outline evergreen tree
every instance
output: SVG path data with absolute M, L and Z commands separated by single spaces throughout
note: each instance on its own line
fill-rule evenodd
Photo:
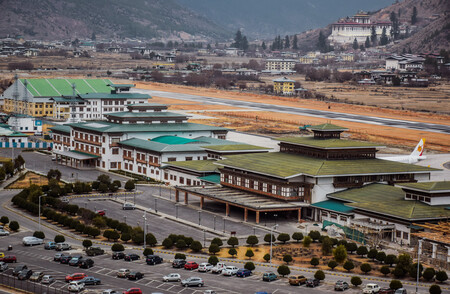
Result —
M 241 48 L 242 44 L 243 38 L 242 34 L 240 30 L 238 30 L 235 35 L 234 42 L 231 46 L 237 48 Z
M 364 44 L 365 48 L 369 48 L 371 44 L 370 45 L 370 40 L 368 36 L 367 35 L 365 42 L 365 46 Z
M 390 15 L 390 19 L 392 23 L 391 36 L 393 36 L 394 40 L 397 39 L 397 38 L 399 34 L 399 22 L 396 14 L 393 10 Z
M 318 48 L 321 52 L 325 52 L 327 51 L 327 47 L 326 38 L 322 32 L 321 30 L 319 34 L 317 46 Z
M 381 37 L 380 38 L 380 45 L 382 45 L 383 46 L 388 44 L 388 38 L 386 34 L 386 28 L 383 28 Z
M 413 10 L 411 18 L 411 24 L 414 25 L 417 21 L 417 9 L 414 5 Z
M 292 49 L 297 50 L 298 50 L 298 42 L 297 35 L 294 35 L 292 45 Z
M 373 45 L 375 46 L 377 42 L 377 36 L 375 26 L 372 26 L 371 29 L 371 39 L 370 37 L 372 44 Z
M 249 45 L 248 42 L 247 38 L 245 35 L 242 40 L 242 43 L 240 49 L 244 50 L 244 51 L 248 50 Z
M 352 46 L 354 50 L 357 50 L 359 47 L 356 37 L 353 42 L 353 46 Z
M 290 46 L 290 40 L 288 35 L 286 35 L 285 38 L 284 44 L 284 48 L 290 48 L 291 44 Z
M 264 41 L 263 41 L 261 46 L 263 50 L 266 50 L 267 47 Z

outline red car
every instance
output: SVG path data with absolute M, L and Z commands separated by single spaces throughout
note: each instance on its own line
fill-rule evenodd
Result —
M 0 260 L 6 263 L 16 263 L 17 261 L 16 256 L 12 255 L 7 255 L 5 256 Z
M 84 279 L 84 278 L 88 276 L 84 273 L 74 273 L 74 274 L 66 276 L 65 280 L 67 281 L 65 282 L 75 281 Z
M 199 264 L 193 261 L 188 261 L 184 266 L 185 269 L 188 270 L 192 270 L 197 269 L 199 265 L 197 265 Z
M 123 294 L 142 294 L 142 292 L 140 288 L 129 288 L 128 290 L 124 291 L 123 290 Z
M 106 214 L 104 210 L 99 210 L 95 212 L 97 213 L 95 214 L 97 214 L 101 216 L 105 216 L 105 214 Z

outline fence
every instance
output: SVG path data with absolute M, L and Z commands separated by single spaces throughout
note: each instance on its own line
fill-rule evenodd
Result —
M 36 142 L 20 143 L 0 142 L 0 148 L 17 148 L 44 149 L 51 148 L 53 147 L 53 143 L 41 142 Z
M 29 293 L 42 294 L 67 294 L 71 293 L 67 290 L 53 288 L 53 287 L 49 285 L 45 285 L 37 282 L 33 282 L 28 280 L 18 280 L 17 277 L 3 273 L 0 273 L 0 285 L 12 289 L 25 291 Z

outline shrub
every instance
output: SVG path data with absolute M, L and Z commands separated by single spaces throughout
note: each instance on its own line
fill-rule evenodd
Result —
M 83 223 L 79 223 L 76 227 L 75 230 L 80 233 L 83 233 L 85 229 L 85 225 Z
M 185 243 L 184 239 L 180 239 L 176 242 L 175 246 L 179 249 L 184 249 L 186 246 L 186 241 Z
M 108 241 L 110 240 L 110 236 L 112 232 L 112 230 L 105 230 L 103 234 L 103 238 L 104 237 L 108 239 Z
M 446 271 L 437 271 L 435 275 L 436 280 L 437 280 L 442 283 L 443 282 L 447 280 L 448 279 L 448 275 L 447 275 Z
M 319 231 L 313 230 L 309 232 L 308 236 L 314 241 L 316 241 L 320 239 L 321 235 Z
M 337 268 L 338 263 L 334 260 L 330 260 L 328 263 L 328 267 L 332 269 L 333 271 L 336 266 Z
M 277 240 L 283 243 L 284 244 L 290 240 L 290 238 L 289 234 L 285 233 L 282 233 L 278 235 Z
M 362 257 L 368 253 L 367 247 L 363 246 L 359 246 L 361 247 L 358 247 L 356 251 L 358 255 L 360 255 Z
M 294 241 L 295 239 L 297 243 L 298 242 L 303 239 L 304 236 L 303 235 L 301 232 L 295 232 L 292 234 L 292 238 Z
M 325 279 L 325 273 L 321 270 L 317 270 L 314 275 L 314 279 L 315 278 L 322 281 L 323 280 Z
M 272 234 L 271 236 L 270 232 L 268 235 L 267 233 L 264 237 L 264 241 L 267 243 L 270 243 L 272 238 L 272 243 L 276 241 L 276 237 Z
M 360 267 L 361 271 L 365 273 L 365 274 L 369 273 L 372 269 L 371 265 L 367 263 L 364 263 L 360 265 Z
M 101 231 L 97 228 L 93 227 L 91 227 L 89 231 L 89 235 L 93 237 L 95 239 L 96 236 L 100 235 Z
M 333 247 L 331 239 L 329 237 L 325 236 L 322 240 L 322 254 L 326 256 L 329 255 L 332 251 L 332 247 Z
M 403 270 L 400 266 L 396 266 L 392 272 L 391 273 L 397 278 L 403 278 L 405 276 L 405 272 Z
M 433 284 L 435 285 L 431 285 L 429 289 L 429 293 L 432 294 L 441 294 L 442 292 L 442 291 L 439 285 Z
M 108 192 L 109 188 L 107 184 L 103 183 L 100 183 L 98 187 L 98 191 L 101 193 L 105 193 Z
M 392 279 L 389 285 L 389 286 L 392 290 L 396 290 L 403 287 L 402 283 L 400 282 L 402 281 L 396 280 L 394 279 L 393 281 Z
M 239 241 L 237 237 L 230 237 L 227 242 L 228 245 L 233 247 L 233 248 L 238 245 L 239 245 Z
M 200 252 L 203 248 L 202 244 L 198 241 L 193 241 L 190 247 L 191 250 L 195 252 Z
M 246 243 L 253 247 L 254 245 L 258 244 L 259 241 L 257 237 L 253 235 L 252 235 L 248 236 L 248 237 L 246 241 Z
M 253 250 L 249 248 L 249 250 L 248 248 L 245 254 L 245 256 L 249 258 L 250 260 L 254 255 L 254 254 Z
M 120 234 L 118 232 L 114 230 L 113 229 L 110 235 L 110 239 L 115 240 L 113 241 L 117 241 L 120 237 Z
M 192 243 L 194 241 L 192 237 L 187 237 L 183 240 L 185 241 L 187 246 L 189 247 Z
M 384 263 L 389 265 L 390 266 L 391 266 L 396 263 L 397 263 L 397 257 L 395 255 L 391 254 L 388 255 L 387 254 L 385 260 L 384 258 Z
M 213 266 L 217 265 L 218 261 L 219 263 L 219 258 L 218 260 L 217 256 L 210 256 L 208 259 L 208 263 L 212 264 Z
M 380 268 L 380 272 L 385 276 L 388 276 L 386 275 L 390 274 L 390 270 L 389 266 L 383 266 Z
M 37 238 L 44 239 L 45 237 L 45 236 L 44 232 L 40 231 L 35 231 L 33 234 L 33 236 Z
M 8 224 L 9 222 L 9 218 L 7 216 L 3 216 L 0 218 L 0 222 L 4 225 Z
M 352 261 L 348 260 L 343 264 L 343 268 L 349 272 L 353 269 L 354 269 L 354 265 Z
M 270 260 L 270 254 L 265 254 L 263 257 L 263 259 L 267 262 L 271 261 Z
M 122 232 L 120 239 L 126 243 L 130 240 L 131 240 L 131 236 L 130 233 L 126 232 L 124 232 L 123 234 Z
M 352 242 L 348 243 L 347 242 L 346 248 L 349 253 L 350 251 L 350 254 L 354 254 L 352 253 L 358 249 L 356 248 L 358 248 L 356 243 Z
M 386 256 L 385 252 L 381 251 L 379 251 L 376 256 L 376 260 L 380 262 L 380 263 L 384 262 L 384 261 L 386 257 Z
M 338 245 L 333 251 L 333 256 L 336 261 L 336 262 L 341 263 L 345 261 L 347 257 L 347 251 L 344 245 Z
M 186 255 L 182 253 L 176 253 L 174 258 L 177 259 L 181 259 L 186 260 Z
M 111 246 L 111 250 L 114 252 L 121 252 L 125 250 L 124 246 L 122 244 L 116 243 Z
M 319 265 L 319 259 L 315 257 L 313 257 L 314 258 L 311 258 L 310 263 L 313 267 L 317 267 L 315 266 Z
M 288 266 L 284 265 L 280 265 L 277 269 L 278 274 L 279 274 L 284 277 L 285 276 L 290 274 L 291 272 Z
M 9 224 L 9 228 L 13 231 L 18 231 L 20 228 L 20 226 L 18 222 L 16 221 L 11 221 Z
M 211 243 L 208 250 L 209 252 L 210 253 L 214 255 L 220 251 L 220 247 L 216 244 L 212 243 L 212 245 Z
M 293 261 L 293 259 L 291 255 L 287 254 L 283 256 L 283 261 L 287 263 L 288 265 L 289 263 L 289 262 Z
M 145 248 L 143 251 L 143 255 L 145 256 L 152 255 L 154 254 L 153 249 L 149 248 Z
M 61 243 L 65 242 L 65 237 L 62 235 L 56 235 L 54 238 L 54 242 L 57 243 Z
M 355 286 L 356 287 L 357 287 L 362 284 L 362 282 L 361 278 L 357 276 L 353 276 L 352 278 L 351 276 L 351 284 Z
M 87 249 L 92 246 L 92 241 L 88 239 L 84 239 L 86 240 L 83 240 L 82 245 L 85 249 Z
M 169 249 L 173 246 L 173 242 L 171 238 L 165 238 L 162 243 L 162 246 L 167 249 Z
M 367 255 L 368 258 L 372 259 L 372 261 L 374 261 L 377 255 L 378 251 L 375 249 L 370 249 Z
M 417 267 L 417 263 L 412 264 L 409 268 L 408 271 L 408 272 L 411 277 L 417 277 L 417 271 L 418 273 Z M 420 264 L 419 267 L 419 277 L 421 277 L 422 276 L 423 268 L 422 264 Z
M 244 266 L 245 269 L 252 271 L 256 268 L 255 267 L 254 263 L 249 261 L 250 262 L 246 262 Z
M 101 228 L 105 228 L 106 226 L 106 222 L 105 218 L 101 217 L 102 216 L 98 216 L 93 219 L 93 225 L 98 228 L 101 229 Z
M 135 185 L 134 180 L 128 180 L 125 184 L 124 188 L 128 191 L 131 191 L 135 189 Z
M 223 244 L 223 241 L 219 238 L 218 237 L 214 238 L 211 242 L 211 244 L 217 244 L 220 248 Z
M 237 250 L 235 248 L 231 248 L 227 251 L 229 252 L 227 253 L 233 257 L 236 255 L 237 255 Z
M 304 247 L 307 248 L 309 247 L 312 241 L 311 237 L 307 236 L 303 238 L 303 242 L 302 242 Z
M 435 272 L 434 268 L 428 268 L 424 270 L 423 274 L 423 278 L 427 281 L 431 281 L 435 275 L 436 272 Z
M 151 233 L 147 233 L 146 236 L 146 244 L 151 247 L 153 247 L 157 244 L 157 240 L 155 236 Z M 185 245 L 183 248 L 186 246 L 186 242 Z M 183 242 L 185 242 L 184 240 L 183 238 Z

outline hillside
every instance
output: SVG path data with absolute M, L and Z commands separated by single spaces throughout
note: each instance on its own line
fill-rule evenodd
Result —
M 204 36 L 217 39 L 227 38 L 232 35 L 221 27 L 209 20 L 180 5 L 173 0 L 78 0 L 2 0 L 2 9 L 0 13 L 0 36 L 13 35 L 22 35 L 28 38 L 49 40 L 91 37 L 93 32 L 98 37 L 138 37 L 149 38 L 162 36 L 166 37 L 184 35 Z

